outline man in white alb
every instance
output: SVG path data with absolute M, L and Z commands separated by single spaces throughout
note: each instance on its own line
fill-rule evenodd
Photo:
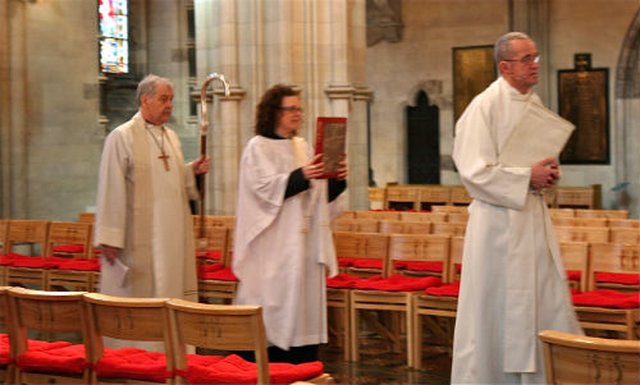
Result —
M 100 291 L 106 294 L 131 297 L 169 297 L 197 301 L 197 286 L 192 216 L 188 206 L 188 198 L 197 198 L 194 175 L 206 173 L 210 166 L 210 158 L 201 158 L 189 164 L 185 164 L 180 143 L 176 134 L 164 125 L 170 118 L 173 106 L 173 84 L 167 79 L 150 74 L 139 83 L 136 95 L 140 105 L 139 112 L 129 121 L 118 127 L 109 134 L 105 142 L 100 169 L 95 230 L 95 243 L 103 250 Z
M 469 211 L 470 215 L 465 238 L 462 275 L 453 346 L 452 383 L 494 384 L 499 383 L 545 383 L 541 346 L 536 334 L 544 328 L 581 334 L 570 299 L 559 248 L 541 190 L 555 185 L 560 177 L 559 164 L 554 158 L 541 159 L 530 167 L 513 167 L 502 165 L 498 159 L 507 139 L 522 117 L 528 103 L 543 104 L 531 88 L 538 82 L 539 54 L 535 43 L 524 33 L 512 32 L 500 37 L 494 47 L 494 54 L 501 76 L 473 100 L 457 123 L 453 157 L 463 183 L 473 198 Z M 545 127 L 539 127 L 539 135 L 545 135 Z

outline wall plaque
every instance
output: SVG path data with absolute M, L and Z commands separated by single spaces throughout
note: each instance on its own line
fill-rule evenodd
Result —
M 610 164 L 609 139 L 608 68 L 591 69 L 591 54 L 578 53 L 574 55 L 574 63 L 575 69 L 558 71 L 558 86 L 559 114 L 574 124 L 576 128 L 560 157 L 561 162 L 565 164 Z
M 483 46 L 459 47 L 453 47 L 453 82 L 454 116 L 454 124 L 458 120 L 468 105 L 476 95 L 483 91 L 496 79 L 496 67 L 493 56 L 493 45 L 487 45 Z

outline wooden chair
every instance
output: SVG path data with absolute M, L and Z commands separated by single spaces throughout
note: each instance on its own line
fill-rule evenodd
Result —
M 418 186 L 418 194 L 417 209 L 422 210 L 431 210 L 433 206 L 440 205 L 449 205 L 451 199 L 451 195 L 450 188 L 447 186 L 429 185 L 431 186 Z
M 399 219 L 400 212 L 394 211 L 371 211 L 361 210 L 355 212 L 355 219 L 360 220 L 364 219 L 375 220 L 395 220 Z
M 78 220 L 76 220 L 80 223 L 94 224 L 95 222 L 95 213 L 93 212 L 80 212 L 78 216 Z
M 16 287 L 8 289 L 10 314 L 13 327 L 12 354 L 16 361 L 15 375 L 14 379 L 16 383 L 34 384 L 57 383 L 67 384 L 71 383 L 82 384 L 91 383 L 91 370 L 87 362 L 91 362 L 92 355 L 91 342 L 88 336 L 88 324 L 84 314 L 83 296 L 84 292 L 59 292 L 32 290 Z M 36 332 L 44 333 L 55 342 L 46 342 L 36 345 L 28 339 L 28 334 Z M 81 342 L 81 344 L 72 344 L 72 342 Z M 48 348 L 43 348 L 43 344 Z
M 443 213 L 423 212 L 400 212 L 400 220 L 405 221 L 419 222 L 417 221 L 425 222 L 446 222 L 448 219 L 448 213 L 442 212 Z
M 453 332 L 458 300 L 459 280 L 459 274 L 458 270 L 461 265 L 464 246 L 464 237 L 457 236 L 451 238 L 451 246 L 450 257 L 446 275 L 444 280 L 445 284 L 438 288 L 426 289 L 430 291 L 436 290 L 433 295 L 425 292 L 413 297 L 412 314 L 414 318 L 414 335 L 407 337 L 414 341 L 413 361 L 413 368 L 422 369 L 423 328 L 423 324 L 427 325 L 435 338 L 445 344 L 448 348 L 452 348 L 453 338 Z
M 351 266 L 355 260 L 363 259 L 369 261 L 378 259 L 380 267 L 376 274 L 387 274 L 388 264 L 388 254 L 389 236 L 385 234 L 371 233 L 338 232 L 334 234 L 334 243 L 339 262 L 347 260 Z M 329 340 L 330 344 L 342 347 L 344 351 L 344 359 L 348 361 L 352 360 L 351 351 L 350 314 L 349 288 L 341 287 L 332 287 L 329 283 L 326 290 L 329 330 Z M 373 269 L 366 274 L 354 268 L 356 274 L 360 273 L 364 276 L 370 276 L 374 274 Z M 343 265 L 341 269 L 348 271 L 352 267 Z
M 640 320 L 640 311 L 639 307 L 631 308 L 622 308 L 604 307 L 604 305 L 597 305 L 585 306 L 578 298 L 595 294 L 594 289 L 603 289 L 620 288 L 624 285 L 610 283 L 606 285 L 598 279 L 598 273 L 607 273 L 638 274 L 639 269 L 638 260 L 638 246 L 629 246 L 620 244 L 602 243 L 594 243 L 590 245 L 588 268 L 588 286 L 589 292 L 573 297 L 575 309 L 582 327 L 586 329 L 603 330 L 617 333 L 621 332 L 625 333 L 627 339 L 638 339 L 637 324 Z M 607 301 L 613 299 L 617 296 L 616 292 L 606 292 Z M 627 295 L 637 295 L 638 287 L 628 287 L 633 292 Z
M 464 186 L 450 186 L 450 195 L 451 193 L 450 201 L 450 205 L 455 206 L 468 206 L 473 200 Z
M 577 217 L 581 217 L 585 218 L 589 217 L 594 218 L 619 219 L 627 219 L 629 214 L 628 210 L 614 210 L 592 209 L 576 209 L 575 216 Z
M 210 364 L 201 362 L 210 358 L 217 361 L 218 357 L 207 357 L 203 356 L 195 357 L 187 355 L 187 345 L 214 350 L 252 351 L 256 359 L 256 379 L 258 384 L 268 384 L 282 381 L 277 378 L 278 374 L 275 370 L 271 370 L 268 360 L 266 337 L 261 308 L 257 306 L 237 306 L 202 304 L 176 299 L 172 299 L 167 302 L 169 313 L 174 350 L 174 361 L 176 365 L 176 383 L 186 383 L 191 369 L 200 364 L 199 373 L 203 373 Z M 332 378 L 328 374 L 320 373 L 312 378 L 306 377 L 302 373 L 298 378 L 290 379 L 286 382 L 302 381 L 311 383 L 322 384 L 332 383 Z M 198 377 L 196 383 L 216 383 L 220 372 L 213 369 L 209 373 L 211 378 Z
M 228 265 L 228 239 L 229 229 L 224 226 L 207 226 L 203 227 L 197 226 L 194 229 L 194 233 L 196 249 L 196 257 L 199 264 L 208 264 L 219 263 L 224 265 Z
M 640 384 L 640 341 L 630 341 L 581 336 L 549 330 L 545 330 L 539 333 L 539 337 L 543 344 L 546 384 Z
M 0 219 L 0 276 L 0 286 L 5 285 L 6 279 L 6 266 L 4 265 L 5 261 L 4 254 L 4 247 L 8 233 L 9 220 Z
M 84 299 L 91 343 L 93 350 L 91 365 L 95 369 L 92 373 L 91 383 L 173 383 L 174 356 L 170 333 L 168 310 L 165 305 L 168 299 L 164 298 L 124 298 L 95 293 L 86 293 Z M 105 350 L 104 337 L 127 341 L 141 341 L 154 342 L 163 347 L 165 353 L 128 348 Z
M 453 236 L 464 236 L 465 234 L 467 222 L 445 222 L 443 223 L 432 223 L 432 229 L 431 227 L 432 234 L 439 234 Z
M 336 219 L 332 224 L 332 230 L 335 231 L 363 232 L 366 232 L 370 233 L 379 231 L 379 219 Z
M 579 227 L 557 226 L 554 228 L 559 242 L 589 242 L 604 243 L 609 241 L 609 227 Z
M 4 252 L 5 256 L 17 251 L 16 245 L 25 248 L 29 248 L 26 255 L 20 253 L 21 257 L 13 259 L 12 263 L 6 269 L 6 284 L 12 286 L 31 286 L 39 289 L 43 289 L 47 287 L 47 264 L 43 257 L 47 252 L 46 247 L 47 247 L 50 222 L 37 220 L 10 220 Z
M 640 228 L 640 220 L 636 219 L 627 219 L 609 218 L 608 223 L 609 227 L 613 228 L 615 227 L 636 228 Z
M 238 280 L 232 272 L 232 259 L 233 231 L 222 227 L 207 227 L 208 238 L 213 238 L 209 241 L 213 251 L 216 247 L 225 249 L 224 254 L 224 258 L 221 262 L 214 265 L 199 267 L 198 284 L 198 291 L 199 301 L 206 303 L 212 300 L 216 302 L 230 304 L 234 298 L 238 283 Z M 223 232 L 227 234 L 223 246 Z
M 235 216 L 226 216 L 208 215 L 204 215 L 204 227 L 214 227 L 218 226 L 231 228 L 235 227 Z M 194 226 L 201 226 L 200 219 L 200 215 L 194 215 Z
M 556 207 L 561 208 L 588 209 L 599 209 L 601 204 L 601 195 L 599 187 L 595 185 L 588 187 L 556 187 Z
M 551 220 L 554 226 L 558 227 L 575 227 L 576 225 L 576 218 L 574 217 L 562 216 L 551 216 Z
M 608 227 L 608 218 L 592 217 L 574 217 L 574 226 L 581 227 Z
M 13 343 L 9 340 L 13 333 L 9 333 L 9 316 L 8 293 L 9 287 L 0 286 L 0 331 L 4 331 L 0 335 L 0 384 L 11 384 L 15 383 L 13 378 L 15 357 L 10 354 L 10 345 Z
M 451 222 L 464 222 L 464 223 L 468 222 L 469 216 L 468 212 L 456 213 L 452 212 L 448 214 L 448 221 Z
M 585 242 L 560 242 L 559 244 L 564 264 L 564 267 L 567 273 L 570 286 L 581 291 L 586 291 L 588 283 L 588 264 L 589 244 Z
M 575 217 L 575 210 L 570 208 L 549 208 L 549 213 L 552 218 L 557 217 Z
M 399 313 L 405 316 L 407 364 L 413 366 L 413 351 L 414 319 L 411 306 L 413 296 L 427 288 L 413 289 L 400 288 L 396 289 L 386 288 L 397 282 L 406 282 L 408 288 L 410 282 L 431 285 L 427 282 L 441 283 L 441 279 L 434 277 L 405 277 L 395 274 L 394 261 L 407 261 L 418 262 L 437 261 L 448 267 L 450 247 L 450 237 L 430 234 L 421 235 L 411 234 L 394 234 L 389 236 L 389 244 L 390 274 L 386 279 L 378 280 L 370 278 L 358 284 L 355 289 L 350 291 L 350 309 L 351 357 L 353 361 L 358 361 L 360 357 L 360 311 L 379 311 Z M 393 346 L 397 347 L 401 345 L 398 334 L 391 331 L 371 317 L 366 317 L 367 324 L 376 329 L 382 335 L 391 341 Z
M 439 205 L 435 205 L 437 206 L 432 207 L 432 213 L 450 214 L 451 213 L 463 214 L 468 213 L 468 207 L 464 206 Z
M 626 227 L 610 227 L 610 243 L 619 243 L 633 245 L 640 245 L 640 228 Z
M 419 210 L 418 196 L 418 190 L 416 186 L 389 186 L 387 189 L 385 205 L 386 210 L 394 209 L 401 210 Z
M 384 209 L 385 199 L 386 193 L 386 189 L 382 187 L 369 187 L 368 190 L 369 204 L 369 208 L 373 210 L 377 210 Z
M 100 271 L 99 261 L 95 258 L 91 244 L 92 236 L 92 224 L 73 222 L 59 222 L 53 221 L 50 225 L 47 242 L 45 258 L 50 259 L 61 256 L 66 257 L 48 271 L 48 278 L 46 284 L 46 290 L 69 288 L 73 290 L 93 291 L 94 273 Z M 56 250 L 56 246 L 65 246 L 59 254 Z
M 427 234 L 431 232 L 431 222 L 425 221 L 380 221 L 380 233 L 385 234 L 403 233 L 406 234 Z

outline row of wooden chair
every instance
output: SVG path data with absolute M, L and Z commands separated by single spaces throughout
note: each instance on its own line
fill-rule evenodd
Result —
M 566 226 L 555 226 L 555 231 L 559 241 L 571 241 L 595 243 L 606 243 L 606 242 L 636 245 L 640 244 L 640 228 L 618 227 L 610 227 Z
M 555 226 L 585 227 L 612 227 L 634 228 L 636 229 L 640 228 L 640 220 L 634 219 L 622 219 L 612 218 L 610 219 L 602 217 L 571 217 L 553 216 L 552 221 Z
M 284 364 L 269 364 L 261 308 L 257 306 L 208 305 L 175 299 L 149 298 L 122 298 L 84 292 L 50 292 L 0 286 L 0 325 L 9 330 L 1 341 L 10 345 L 8 357 L 1 357 L 0 368 L 5 383 L 184 383 L 291 383 L 298 381 L 317 383 L 331 383 L 332 378 L 324 372 L 320 362 L 296 365 Z M 161 343 L 164 353 L 131 348 L 108 349 L 103 346 L 105 337 L 128 341 L 155 341 Z M 188 345 L 218 351 L 251 351 L 255 355 L 256 365 L 245 361 L 234 355 L 224 357 L 188 354 Z M 59 338 L 51 342 L 29 340 L 27 335 L 35 331 L 60 338 L 59 333 L 73 334 L 74 344 Z M 8 346 L 1 346 L 4 353 Z
M 591 218 L 621 219 L 628 219 L 629 215 L 628 210 L 618 209 L 606 210 L 608 209 L 584 209 L 562 208 L 549 208 L 550 216 L 555 217 L 559 216 L 564 217 Z

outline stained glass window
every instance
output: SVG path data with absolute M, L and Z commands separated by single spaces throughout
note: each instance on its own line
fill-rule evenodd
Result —
M 99 6 L 98 11 L 99 15 L 100 37 L 100 53 L 101 71 L 107 73 L 128 73 L 129 56 L 128 43 L 128 0 L 99 0 Z

